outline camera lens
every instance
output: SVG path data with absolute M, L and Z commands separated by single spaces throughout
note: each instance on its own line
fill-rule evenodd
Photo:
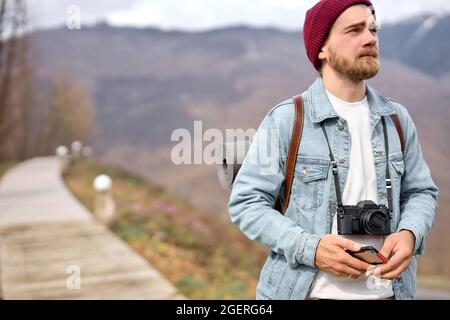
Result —
M 369 210 L 361 216 L 360 221 L 361 224 L 366 233 L 374 235 L 384 234 L 388 225 L 388 218 L 384 212 L 377 210 Z

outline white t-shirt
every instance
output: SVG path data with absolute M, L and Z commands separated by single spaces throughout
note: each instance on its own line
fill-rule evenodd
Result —
M 362 200 L 371 200 L 378 204 L 377 191 L 377 181 L 372 152 L 370 117 L 370 111 L 367 96 L 361 101 L 352 103 L 341 100 L 327 91 L 328 97 L 333 107 L 340 117 L 346 120 L 349 128 L 351 141 L 350 156 L 350 164 L 347 178 L 342 195 L 342 205 L 355 205 Z M 383 299 L 393 296 L 392 281 L 384 280 L 377 283 L 372 276 L 368 279 L 365 274 L 356 279 L 337 277 L 330 273 L 319 270 L 310 289 L 308 298 L 317 299 Z M 364 245 L 373 246 L 379 250 L 383 247 L 384 236 L 357 235 L 355 236 L 341 236 Z M 332 234 L 337 234 L 337 219 L 335 214 L 332 225 Z

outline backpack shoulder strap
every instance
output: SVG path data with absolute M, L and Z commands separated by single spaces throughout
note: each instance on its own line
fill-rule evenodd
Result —
M 391 117 L 391 118 L 394 123 L 395 126 L 400 139 L 402 153 L 404 154 L 405 152 L 405 143 L 404 136 L 400 120 L 398 114 L 393 114 L 389 116 Z
M 297 156 L 302 134 L 303 130 L 304 116 L 304 106 L 302 96 L 298 95 L 293 97 L 294 102 L 295 106 L 295 117 L 293 129 L 289 149 L 286 166 L 285 179 L 284 200 L 284 204 L 282 208 L 279 196 L 275 204 L 275 209 L 279 211 L 284 215 L 289 203 L 295 168 L 296 164 Z

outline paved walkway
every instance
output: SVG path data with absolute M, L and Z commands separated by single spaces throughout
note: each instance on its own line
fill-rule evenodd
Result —
M 178 293 L 173 285 L 168 281 L 143 258 L 132 250 L 128 245 L 95 219 L 92 215 L 67 189 L 60 175 L 57 158 L 52 157 L 44 157 L 28 160 L 17 165 L 7 172 L 0 182 L 0 297 L 4 299 L 186 299 Z

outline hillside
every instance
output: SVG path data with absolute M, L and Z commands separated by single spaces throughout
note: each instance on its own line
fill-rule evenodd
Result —
M 450 71 L 450 58 L 448 54 L 450 47 L 450 43 L 448 40 L 448 32 L 450 28 L 450 17 L 448 13 L 444 12 L 443 13 L 429 14 L 414 17 L 395 24 L 383 26 L 380 38 L 383 44 L 382 55 L 390 59 L 396 60 L 406 65 L 437 78 L 442 77 Z

